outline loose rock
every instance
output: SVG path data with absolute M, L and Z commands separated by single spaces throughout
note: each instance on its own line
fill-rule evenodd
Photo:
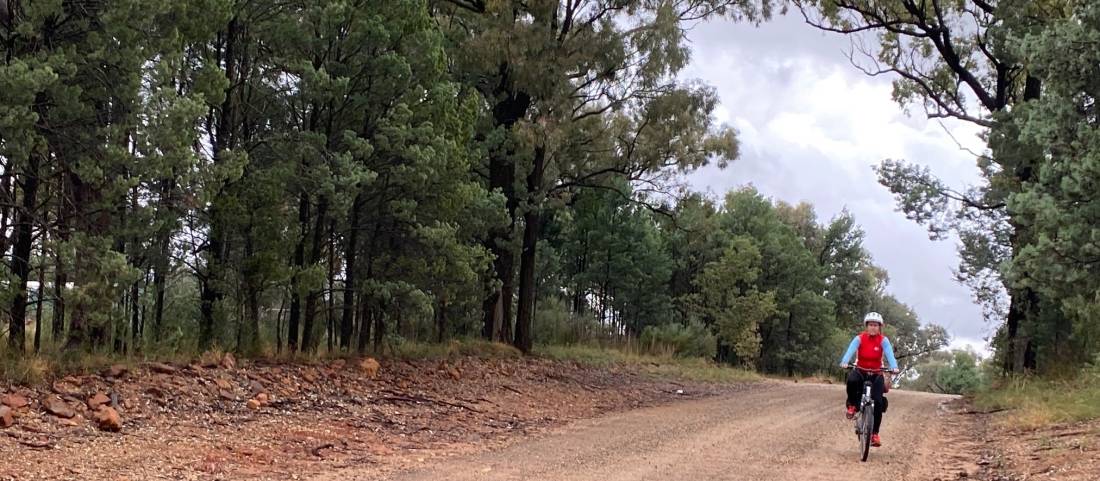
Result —
M 116 410 L 109 406 L 102 406 L 96 413 L 94 417 L 99 428 L 105 431 L 116 432 L 121 430 L 122 424 L 120 416 Z
M 65 402 L 54 397 L 48 397 L 41 402 L 47 412 L 61 418 L 68 419 L 73 418 L 76 414 L 75 410 Z
M 166 364 L 160 363 L 149 363 L 149 369 L 153 372 L 163 374 L 173 374 L 177 372 L 177 368 Z
M 91 397 L 87 400 L 87 404 L 90 409 L 95 410 L 99 409 L 102 406 L 107 404 L 111 401 L 109 397 L 104 394 L 100 392 Z
M 28 400 L 24 397 L 20 395 L 16 394 L 10 394 L 3 397 L 0 403 L 13 409 L 20 409 L 28 406 L 29 404 Z
M 105 377 L 118 379 L 124 377 L 130 370 L 124 366 L 115 364 L 117 365 L 113 365 L 109 368 L 103 373 Z
M 9 407 L 4 405 L 0 405 L 0 428 L 6 428 L 11 426 L 15 423 L 12 415 L 12 409 Z

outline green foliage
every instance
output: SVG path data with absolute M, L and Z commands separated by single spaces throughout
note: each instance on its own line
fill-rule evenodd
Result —
M 711 360 L 716 354 L 716 339 L 709 328 L 698 322 L 693 322 L 686 325 L 675 323 L 646 327 L 638 340 L 645 350 L 652 352 L 658 352 L 664 349 L 671 351 L 676 357 L 697 357 Z
M 691 55 L 684 32 L 697 20 L 722 16 L 755 22 L 769 17 L 772 1 L 628 2 L 612 7 L 548 2 L 464 2 L 415 0 L 286 2 L 209 0 L 182 2 L 125 0 L 99 3 L 20 2 L 1 32 L 6 62 L 0 68 L 0 231 L 0 302 L 8 313 L 12 356 L 23 350 L 30 282 L 43 281 L 45 346 L 78 358 L 89 352 L 162 357 L 220 349 L 250 355 L 346 354 L 370 351 L 417 357 L 495 350 L 502 344 L 469 347 L 479 334 L 529 350 L 532 343 L 623 346 L 702 377 L 737 378 L 742 372 L 713 366 L 712 359 L 769 371 L 812 372 L 831 366 L 856 318 L 881 297 L 884 276 L 862 248 L 863 233 L 848 213 L 820 223 L 811 206 L 777 203 L 750 189 L 731 192 L 720 203 L 681 188 L 684 174 L 712 162 L 724 167 L 740 153 L 736 131 L 715 121 L 716 90 L 680 76 Z M 913 345 L 934 344 L 910 329 Z

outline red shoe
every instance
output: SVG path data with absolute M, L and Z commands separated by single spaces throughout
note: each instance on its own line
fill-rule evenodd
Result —
M 846 415 L 847 419 L 854 419 L 857 410 L 855 406 L 847 406 L 847 410 Z
M 874 447 L 881 447 L 882 445 L 881 441 L 880 436 L 879 434 L 873 434 L 871 440 L 871 445 Z

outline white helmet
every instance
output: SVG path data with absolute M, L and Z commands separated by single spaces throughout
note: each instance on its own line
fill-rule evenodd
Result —
M 869 312 L 864 316 L 863 323 L 865 326 L 869 322 L 876 322 L 880 324 L 880 326 L 886 326 L 882 315 L 876 312 Z

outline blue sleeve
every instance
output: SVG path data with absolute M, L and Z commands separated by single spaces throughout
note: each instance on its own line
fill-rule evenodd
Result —
M 860 344 L 860 339 L 857 335 L 851 342 L 840 362 L 841 367 L 842 366 L 849 363 L 849 362 L 856 353 L 858 349 Z M 891 360 L 892 358 L 892 352 L 891 354 Z
M 891 370 L 897 370 L 898 366 L 891 343 L 889 339 L 884 337 L 882 344 L 883 352 L 886 358 L 888 364 Z

